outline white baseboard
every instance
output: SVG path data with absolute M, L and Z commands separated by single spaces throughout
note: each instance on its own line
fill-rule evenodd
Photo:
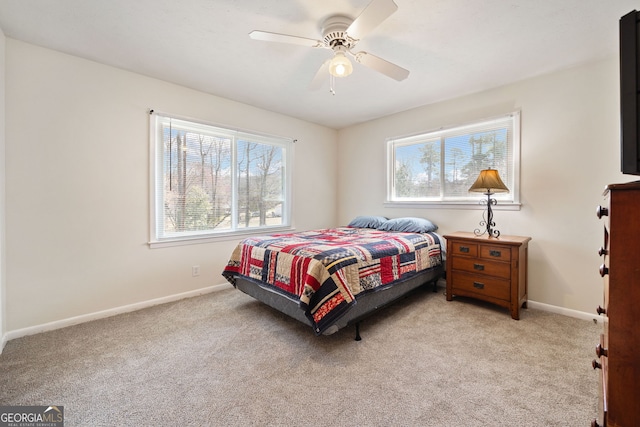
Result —
M 0 349 L 1 354 L 5 344 L 10 340 L 22 337 L 75 325 L 82 323 L 109 317 L 150 307 L 183 299 L 201 295 L 230 288 L 231 284 L 221 284 L 182 293 L 145 301 L 137 303 L 73 317 L 43 324 L 7 332 L 2 338 Z
M 586 320 L 594 321 L 599 323 L 603 322 L 603 318 L 595 314 L 580 311 L 552 305 L 529 300 L 527 302 L 527 307 L 540 310 L 554 313 L 564 315 L 570 317 Z M 444 279 L 440 279 L 437 283 L 438 287 L 446 288 L 446 282 Z
M 6 342 L 8 341 L 7 334 L 3 334 L 0 338 L 0 355 L 1 355 L 4 349 Z
M 602 322 L 602 317 L 594 314 L 589 313 L 566 308 L 547 304 L 529 300 L 526 307 L 555 313 L 567 316 L 585 320 L 589 320 L 598 322 Z

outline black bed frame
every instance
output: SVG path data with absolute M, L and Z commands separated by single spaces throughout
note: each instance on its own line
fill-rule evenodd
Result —
M 361 294 L 356 297 L 357 303 L 337 321 L 324 332 L 325 335 L 332 334 L 349 325 L 355 324 L 356 333 L 355 341 L 361 340 L 359 324 L 367 316 L 407 295 L 416 289 L 427 284 L 432 284 L 435 293 L 438 279 L 444 276 L 444 265 L 436 267 L 423 271 L 407 279 L 378 290 Z M 276 291 L 271 287 L 259 281 L 242 276 L 236 276 L 235 281 L 236 288 L 258 300 L 287 315 L 309 326 L 313 326 L 299 305 L 299 299 Z

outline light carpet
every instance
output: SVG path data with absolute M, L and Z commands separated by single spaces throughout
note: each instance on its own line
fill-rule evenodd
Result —
M 433 293 L 426 288 L 364 320 L 361 329 L 363 341 L 354 341 L 354 328 L 348 327 L 331 336 L 316 337 L 309 327 L 289 318 L 232 288 L 214 293 L 10 341 L 0 357 L 0 405 L 64 405 L 66 426 L 343 426 L 586 426 L 597 414 L 597 374 L 590 366 L 601 327 L 592 322 L 532 309 L 521 310 L 521 321 L 512 320 L 507 310 L 462 298 L 447 302 L 441 291 Z

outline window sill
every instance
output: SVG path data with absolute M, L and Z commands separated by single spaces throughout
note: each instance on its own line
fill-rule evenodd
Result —
M 196 236 L 170 238 L 159 240 L 152 240 L 147 243 L 151 249 L 179 246 L 220 242 L 227 241 L 238 241 L 246 237 L 266 234 L 295 231 L 295 229 L 290 226 L 284 226 L 280 227 L 264 228 L 213 234 L 209 234 Z
M 486 210 L 487 208 L 486 204 L 480 204 L 480 202 L 453 202 L 419 201 L 384 201 L 384 207 L 389 208 L 417 208 L 440 209 L 462 209 L 475 210 Z M 492 210 L 513 211 L 520 211 L 522 204 L 518 202 L 504 202 L 498 201 L 496 205 L 492 205 Z

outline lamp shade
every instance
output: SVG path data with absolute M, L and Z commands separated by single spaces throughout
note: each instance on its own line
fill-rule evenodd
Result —
M 500 193 L 508 193 L 509 190 L 501 179 L 497 170 L 493 169 L 486 169 L 481 171 L 477 179 L 468 191 L 471 192 L 478 192 L 487 194 Z
M 336 77 L 345 77 L 351 74 L 353 70 L 353 66 L 349 60 L 344 54 L 343 52 L 336 52 L 335 57 L 331 60 L 329 70 L 332 75 Z

